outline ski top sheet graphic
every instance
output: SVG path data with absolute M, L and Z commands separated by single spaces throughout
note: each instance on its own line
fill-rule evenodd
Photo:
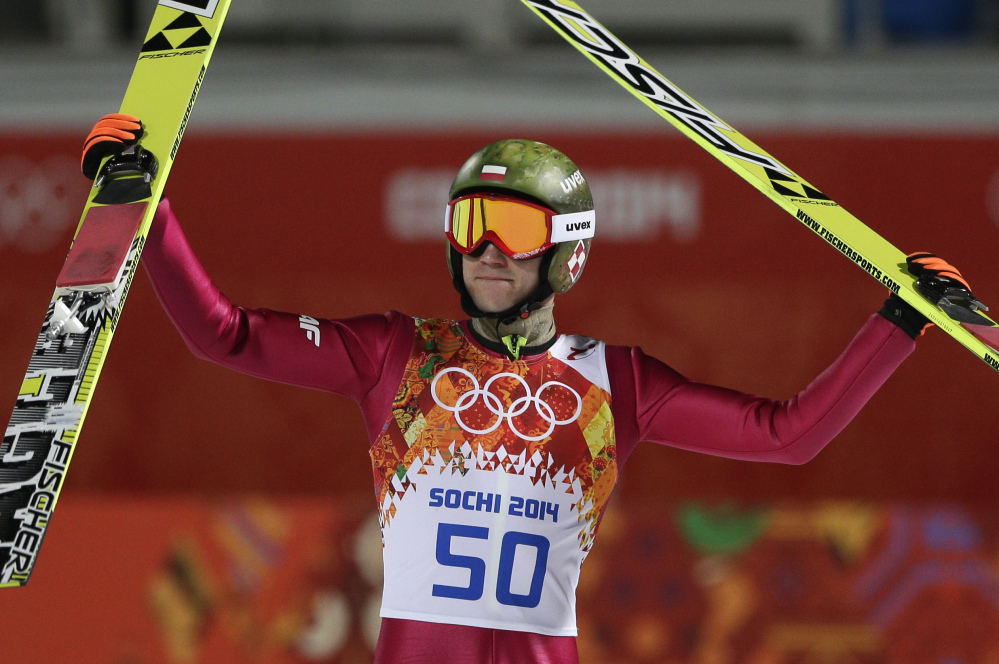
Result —
M 139 261 L 152 219 L 201 85 L 230 0 L 177 1 L 162 0 L 157 7 L 119 111 L 141 118 L 146 130 L 137 147 L 105 162 L 85 207 L 68 258 L 60 274 L 0 447 L 0 588 L 24 585 L 31 575 L 61 489 L 114 332 Z
M 864 270 L 923 314 L 994 369 L 999 372 L 999 326 L 978 311 L 972 314 L 980 324 L 960 323 L 915 290 L 915 278 L 907 271 L 904 254 L 824 194 L 683 92 L 625 45 L 577 4 L 568 0 L 521 0 L 588 58 L 636 97 Z
M 176 0 L 160 0 L 159 4 L 171 8 L 212 19 L 219 4 L 219 0 L 204 0 L 187 2 Z

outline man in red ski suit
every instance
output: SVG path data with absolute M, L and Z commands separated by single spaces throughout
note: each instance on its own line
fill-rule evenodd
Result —
M 618 474 L 640 440 L 731 458 L 797 464 L 807 462 L 835 437 L 911 352 L 927 320 L 894 295 L 866 323 L 836 361 L 793 399 L 777 401 L 691 381 L 639 349 L 556 332 L 552 300 L 579 280 L 597 221 L 588 185 L 576 167 L 561 151 L 530 140 L 505 140 L 481 149 L 466 162 L 454 180 L 446 213 L 449 267 L 469 320 L 421 319 L 394 312 L 336 320 L 236 306 L 218 290 L 192 251 L 167 200 L 160 202 L 142 260 L 162 305 L 193 354 L 254 376 L 348 396 L 360 406 L 369 438 L 375 493 L 383 533 L 385 580 L 376 662 L 576 663 L 575 587 Z M 90 136 L 85 151 L 91 159 L 135 141 L 141 130 L 136 119 L 117 117 Z M 930 278 L 959 279 L 937 265 Z

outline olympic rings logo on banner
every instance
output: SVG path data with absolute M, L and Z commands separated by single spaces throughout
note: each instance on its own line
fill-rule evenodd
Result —
M 56 155 L 40 160 L 15 154 L 0 155 L 0 251 L 10 246 L 26 253 L 44 253 L 62 241 L 69 241 L 68 231 L 79 221 L 79 212 L 86 200 L 88 186 L 79 174 L 79 162 L 67 155 Z
M 527 382 L 519 375 L 507 372 L 497 374 L 489 378 L 481 389 L 475 376 L 466 370 L 459 367 L 449 367 L 438 373 L 431 384 L 431 394 L 437 405 L 444 409 L 454 413 L 457 421 L 461 428 L 470 433 L 479 435 L 493 432 L 506 420 L 508 426 L 513 433 L 522 439 L 532 441 L 540 441 L 552 434 L 557 426 L 573 423 L 582 413 L 582 400 L 580 395 L 569 386 L 557 381 L 548 381 L 539 386 L 537 393 L 533 395 Z M 443 376 L 453 372 L 465 375 L 475 387 L 461 395 L 453 406 L 443 403 L 438 396 L 437 384 Z M 571 417 L 563 420 L 557 419 L 553 408 L 541 398 L 546 389 L 560 387 L 568 391 L 575 397 L 576 405 L 575 410 Z M 502 378 L 511 378 L 519 382 L 524 388 L 526 395 L 518 398 L 509 405 L 509 409 L 505 410 L 499 397 L 489 391 L 494 382 Z M 481 397 L 487 409 L 497 417 L 496 422 L 484 429 L 474 429 L 462 421 L 462 413 L 472 407 Z M 514 426 L 513 419 L 525 413 L 532 405 L 543 420 L 548 423 L 547 431 L 537 436 L 530 436 L 520 431 Z

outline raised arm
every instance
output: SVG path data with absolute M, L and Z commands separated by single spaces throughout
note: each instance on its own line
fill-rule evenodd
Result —
M 319 319 L 264 309 L 247 309 L 233 304 L 215 285 L 193 252 L 168 201 L 164 199 L 159 205 L 143 254 L 142 263 L 166 312 L 193 353 L 199 357 L 254 376 L 349 396 L 361 405 L 370 428 L 380 425 L 393 396 L 378 387 L 388 385 L 393 395 L 412 346 L 415 330 L 413 320 L 397 312 L 338 320 Z
M 916 346 L 911 336 L 881 315 L 874 314 L 836 361 L 795 397 L 781 401 L 691 381 L 658 360 L 644 354 L 639 348 L 608 347 L 608 368 L 610 372 L 620 459 L 625 460 L 639 440 L 643 440 L 729 458 L 797 464 L 810 460 L 847 425 L 876 391 Z

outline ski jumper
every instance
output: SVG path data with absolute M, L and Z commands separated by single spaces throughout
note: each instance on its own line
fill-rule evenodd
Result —
M 514 361 L 479 344 L 466 321 L 412 318 L 396 312 L 334 320 L 235 306 L 216 288 L 188 244 L 167 201 L 163 201 L 147 241 L 142 259 L 159 299 L 190 349 L 198 356 L 251 375 L 348 396 L 360 405 L 367 432 L 384 546 L 385 582 L 376 662 L 576 662 L 575 590 L 581 564 L 589 551 L 619 471 L 640 440 L 732 458 L 799 464 L 811 459 L 842 430 L 916 345 L 906 333 L 879 315 L 871 317 L 840 357 L 796 397 L 783 402 L 693 382 L 637 348 L 609 345 L 586 337 L 562 335 L 544 352 Z

